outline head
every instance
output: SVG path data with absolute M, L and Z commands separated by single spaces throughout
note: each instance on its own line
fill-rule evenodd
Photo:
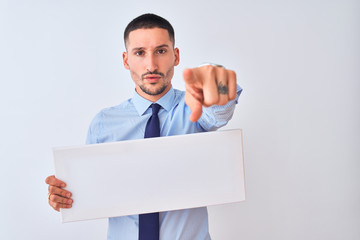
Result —
M 179 50 L 174 47 L 174 31 L 170 23 L 165 19 L 153 14 L 145 14 L 136 18 L 129 23 L 124 32 L 124 39 L 126 50 L 123 54 L 124 65 L 126 69 L 130 70 L 131 76 L 136 86 L 136 90 L 140 95 L 149 100 L 155 102 L 165 94 L 171 87 L 171 82 L 174 72 L 174 67 L 179 64 Z
M 161 17 L 154 14 L 148 13 L 140 16 L 132 20 L 127 26 L 124 31 L 124 41 L 126 49 L 127 49 L 127 40 L 128 42 L 130 32 L 131 32 L 138 29 L 148 29 L 159 28 L 167 30 L 170 39 L 173 45 L 174 48 L 175 44 L 175 35 L 174 30 L 171 24 L 165 19 Z

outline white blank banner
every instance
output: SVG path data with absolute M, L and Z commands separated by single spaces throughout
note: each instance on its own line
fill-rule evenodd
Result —
M 243 164 L 242 133 L 240 129 L 231 130 L 175 136 L 115 142 L 72 147 L 53 148 L 56 177 L 67 183 L 67 189 L 73 193 L 74 202 L 71 209 L 61 209 L 62 222 L 130 215 L 144 213 L 166 211 L 229 203 L 245 200 L 245 184 Z

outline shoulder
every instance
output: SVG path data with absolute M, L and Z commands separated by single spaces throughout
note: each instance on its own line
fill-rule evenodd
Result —
M 106 116 L 106 115 L 117 114 L 125 113 L 125 112 L 134 110 L 135 108 L 135 107 L 133 103 L 132 98 L 131 98 L 117 105 L 102 109 L 99 113 Z
M 131 98 L 117 105 L 102 109 L 100 112 L 106 113 L 110 113 L 119 111 L 120 110 L 124 110 L 134 108 L 134 104 L 133 103 L 132 98 Z
M 185 91 L 173 88 L 175 89 L 173 89 L 174 91 L 175 96 L 181 96 L 185 95 Z
M 88 131 L 87 143 L 97 143 L 102 142 L 101 138 L 103 137 L 104 133 L 111 130 L 118 125 L 124 120 L 126 116 L 128 116 L 130 112 L 134 112 L 136 111 L 132 103 L 132 99 L 128 99 L 118 105 L 102 109 L 94 116 L 90 124 Z
M 185 100 L 185 91 L 180 90 L 176 89 L 174 89 L 174 98 L 176 103 L 180 103 L 178 102 L 183 101 Z
M 129 111 L 134 111 L 135 109 L 131 98 L 117 105 L 101 109 L 95 116 L 92 121 L 91 125 L 96 124 L 100 122 L 105 120 L 106 118 L 111 117 L 118 115 L 123 115 L 127 113 Z

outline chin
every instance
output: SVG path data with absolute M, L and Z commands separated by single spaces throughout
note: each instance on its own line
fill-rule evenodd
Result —
M 166 89 L 167 89 L 168 85 L 165 85 L 161 86 L 157 86 L 159 87 L 152 86 L 151 88 L 151 86 L 147 88 L 148 87 L 143 88 L 145 87 L 140 87 L 143 92 L 149 95 L 154 96 L 162 94 Z

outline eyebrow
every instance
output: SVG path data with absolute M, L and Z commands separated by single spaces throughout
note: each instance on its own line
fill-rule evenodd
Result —
M 169 48 L 169 45 L 165 44 L 161 44 L 163 45 L 156 46 L 155 49 L 162 48 L 164 47 Z M 136 47 L 138 48 L 134 48 L 130 51 L 137 51 L 142 50 L 145 48 L 143 47 Z
M 156 48 L 160 48 L 165 47 L 169 48 L 169 45 L 165 44 L 163 44 L 161 45 L 156 47 Z

